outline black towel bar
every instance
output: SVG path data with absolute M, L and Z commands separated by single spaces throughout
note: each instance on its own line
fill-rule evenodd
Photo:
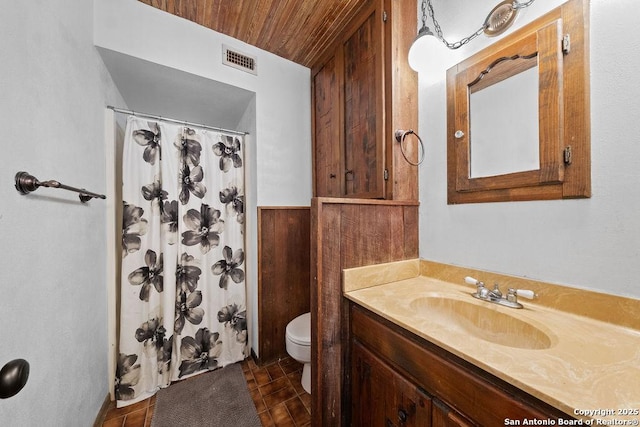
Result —
M 94 193 L 86 190 L 73 187 L 66 185 L 54 180 L 50 180 L 41 182 L 38 179 L 26 172 L 22 171 L 16 174 L 15 179 L 15 188 L 22 194 L 28 194 L 41 187 L 59 188 L 80 193 L 79 196 L 80 200 L 84 203 L 94 198 L 106 199 L 105 195 Z

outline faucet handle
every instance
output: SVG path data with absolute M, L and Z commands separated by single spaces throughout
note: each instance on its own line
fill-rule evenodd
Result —
M 483 286 L 484 286 L 484 283 L 472 277 L 468 276 L 466 276 L 464 280 L 466 281 L 464 282 L 470 285 Z
M 472 277 L 468 276 L 464 278 L 467 284 L 474 285 L 478 288 L 475 294 L 478 298 L 482 299 L 486 299 L 489 293 L 489 289 L 485 288 L 485 286 L 484 282 L 478 280 Z
M 528 299 L 534 299 L 537 295 L 531 290 L 527 290 L 517 289 L 516 292 L 517 295 L 521 297 L 524 297 Z
M 510 288 L 508 290 L 507 300 L 514 302 L 518 302 L 516 296 L 520 296 L 529 299 L 534 299 L 537 295 L 531 290 L 526 290 Z

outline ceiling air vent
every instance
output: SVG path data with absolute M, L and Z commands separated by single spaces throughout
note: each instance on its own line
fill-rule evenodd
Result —
M 257 75 L 257 65 L 256 58 L 232 49 L 225 45 L 223 45 L 223 64 Z

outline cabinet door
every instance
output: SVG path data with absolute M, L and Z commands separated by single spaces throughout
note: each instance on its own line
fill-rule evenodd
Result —
M 384 198 L 384 136 L 383 132 L 384 118 L 383 110 L 384 100 L 384 85 L 382 67 L 383 50 L 382 12 L 381 7 L 376 7 L 344 42 L 341 48 L 344 61 L 344 109 L 345 193 L 347 197 Z
M 418 426 L 423 427 L 431 427 L 431 402 L 428 396 L 420 392 L 416 386 L 403 377 L 361 345 L 354 343 L 352 355 L 353 359 L 352 426 L 408 427 Z
M 432 425 L 432 408 L 431 399 L 425 394 L 420 392 L 417 386 L 398 374 L 394 372 L 394 397 L 394 401 L 387 414 L 387 426 L 424 427 L 428 427 Z
M 334 55 L 327 61 L 313 77 L 314 131 L 314 151 L 315 196 L 322 197 L 341 197 L 344 193 L 344 174 L 342 165 L 343 154 L 342 126 L 340 120 L 340 106 L 341 59 L 338 55 Z
M 355 343 L 353 347 L 352 396 L 352 426 L 386 427 L 387 401 L 391 399 L 393 381 L 390 370 L 384 368 L 381 362 L 359 344 Z

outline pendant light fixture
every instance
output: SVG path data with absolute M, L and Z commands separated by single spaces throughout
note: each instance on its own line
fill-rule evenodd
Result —
M 417 35 L 410 48 L 408 55 L 408 61 L 411 68 L 415 71 L 419 71 L 428 60 L 426 53 L 432 51 L 433 48 L 441 43 L 441 42 L 427 25 L 427 4 L 432 12 L 431 1 L 422 0 L 421 7 L 421 21 L 422 23 Z
M 408 61 L 412 69 L 419 71 L 428 60 L 428 53 L 434 46 L 443 44 L 450 49 L 458 49 L 480 35 L 484 34 L 489 37 L 497 36 L 503 33 L 514 23 L 519 11 L 531 5 L 536 0 L 529 0 L 522 3 L 515 0 L 507 0 L 500 3 L 495 7 L 491 11 L 480 28 L 470 35 L 454 43 L 449 42 L 444 38 L 442 30 L 435 16 L 431 0 L 422 0 L 421 7 L 421 20 L 422 24 L 417 36 L 409 50 Z M 435 34 L 427 25 L 427 12 L 433 23 Z

